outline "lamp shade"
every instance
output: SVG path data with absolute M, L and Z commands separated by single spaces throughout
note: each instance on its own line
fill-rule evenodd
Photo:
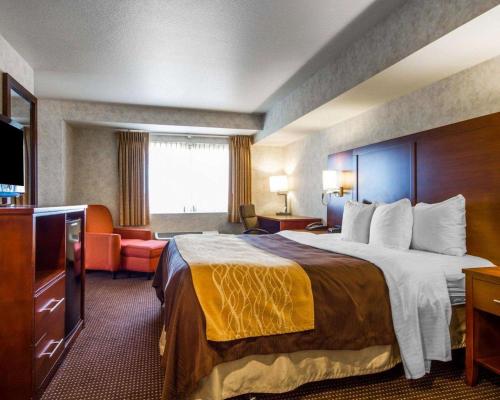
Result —
M 339 179 L 339 175 L 338 171 L 334 170 L 324 170 L 323 173 L 322 178 L 323 186 L 323 190 L 326 191 L 337 189 L 339 188 L 340 184 Z
M 270 190 L 272 192 L 287 192 L 288 190 L 288 179 L 286 175 L 281 175 L 279 176 L 270 176 L 269 180 Z

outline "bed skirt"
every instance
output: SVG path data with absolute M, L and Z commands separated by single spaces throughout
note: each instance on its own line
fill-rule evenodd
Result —
M 225 399 L 248 393 L 282 393 L 290 391 L 304 384 L 311 382 L 377 373 L 391 369 L 401 361 L 398 345 L 369 346 L 360 350 L 316 350 L 302 351 L 286 354 L 272 354 L 248 356 L 238 360 L 222 363 L 214 367 L 210 374 L 201 380 L 197 389 L 189 399 L 193 400 L 216 400 Z M 465 305 L 454 306 L 450 328 L 452 349 L 464 348 L 465 344 Z M 165 336 L 163 331 L 159 349 L 163 352 Z

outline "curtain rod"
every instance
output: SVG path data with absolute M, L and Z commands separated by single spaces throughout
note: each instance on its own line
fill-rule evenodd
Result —
M 151 135 L 166 136 L 174 136 L 190 138 L 198 137 L 205 138 L 210 138 L 221 139 L 230 138 L 230 136 L 228 135 L 208 134 L 186 133 L 164 132 L 152 132 L 145 130 L 131 129 L 127 129 L 124 131 L 131 132 L 147 132 Z
M 198 134 L 180 133 L 160 132 L 151 132 L 149 133 L 153 135 L 172 136 L 177 136 L 189 138 L 201 137 L 202 138 L 221 138 L 221 139 L 230 137 L 229 135 L 207 134 Z

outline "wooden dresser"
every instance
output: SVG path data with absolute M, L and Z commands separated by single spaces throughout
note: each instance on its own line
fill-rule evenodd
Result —
M 316 222 L 322 222 L 321 218 L 308 217 L 296 216 L 281 216 L 277 215 L 275 216 L 257 216 L 259 223 L 259 227 L 266 230 L 271 233 L 276 233 L 282 230 L 301 230 L 305 228 L 308 224 Z
M 40 397 L 67 350 L 83 327 L 84 303 L 83 235 L 85 224 L 85 207 L 38 208 L 21 206 L 17 207 L 0 208 L 0 383 L 0 396 L 3 400 L 10 399 L 22 400 Z
M 500 267 L 492 268 L 474 268 L 462 270 L 466 275 L 466 310 L 467 314 L 466 349 L 466 382 L 470 385 L 476 385 L 478 376 L 478 366 L 482 366 L 500 374 Z

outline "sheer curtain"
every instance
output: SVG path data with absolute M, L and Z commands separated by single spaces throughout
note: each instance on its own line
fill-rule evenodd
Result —
M 228 198 L 229 155 L 227 142 L 220 139 L 196 139 L 172 138 L 164 136 L 157 136 L 151 138 L 150 149 L 149 174 L 150 190 L 150 213 L 188 213 L 196 212 L 200 213 L 227 212 Z

